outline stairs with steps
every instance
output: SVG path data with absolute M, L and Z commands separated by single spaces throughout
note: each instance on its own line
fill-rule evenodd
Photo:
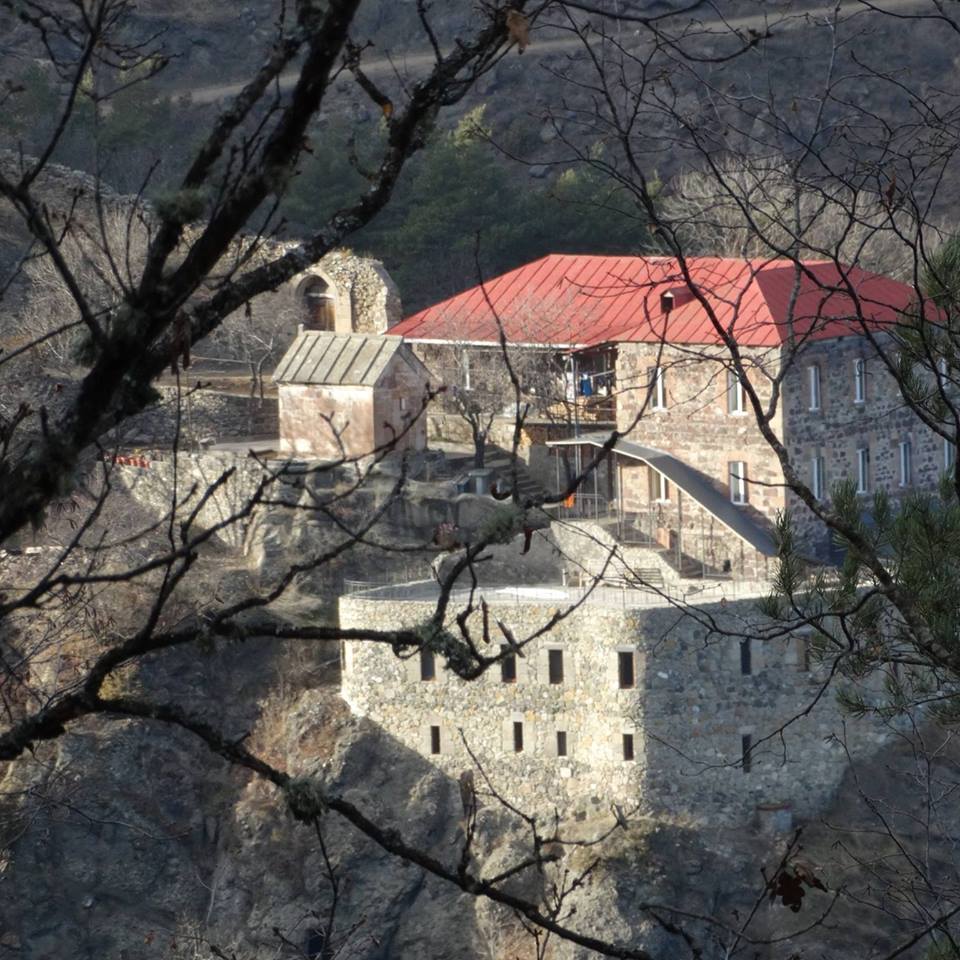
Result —
M 506 453 L 495 450 L 488 452 L 485 458 L 485 466 L 493 470 L 497 476 L 500 490 L 509 489 L 512 483 L 513 473 L 510 456 Z M 518 460 L 516 464 L 516 478 L 522 503 L 528 500 L 541 501 L 545 494 L 544 490 L 529 474 L 523 462 Z

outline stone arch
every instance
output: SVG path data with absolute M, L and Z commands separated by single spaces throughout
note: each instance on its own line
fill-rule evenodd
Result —
M 311 273 L 301 281 L 297 289 L 296 296 L 304 330 L 314 330 L 335 331 L 337 324 L 337 292 L 335 287 L 323 276 L 318 273 Z

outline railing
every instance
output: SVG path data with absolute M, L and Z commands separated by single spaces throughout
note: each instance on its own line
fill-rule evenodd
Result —
M 482 597 L 489 604 L 569 606 L 576 604 L 595 605 L 615 609 L 649 608 L 674 604 L 697 604 L 761 597 L 769 592 L 770 584 L 760 581 L 731 581 L 673 585 L 656 589 L 625 584 L 618 586 L 602 584 L 592 588 L 548 584 L 481 586 L 472 594 L 475 603 Z M 433 580 L 384 585 L 372 581 L 345 581 L 345 593 L 361 600 L 409 603 L 433 603 L 439 596 L 439 585 Z M 467 602 L 471 595 L 470 589 L 455 588 L 449 597 L 454 604 Z
M 591 494 L 576 492 L 568 502 L 560 504 L 556 509 L 559 517 L 566 519 L 586 519 L 599 520 L 617 516 L 617 506 L 616 501 L 612 501 L 599 494 Z

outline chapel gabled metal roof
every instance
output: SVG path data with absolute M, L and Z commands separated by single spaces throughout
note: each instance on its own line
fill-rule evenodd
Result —
M 401 336 L 373 335 L 359 333 L 341 334 L 325 331 L 304 330 L 299 333 L 280 361 L 272 377 L 276 383 L 297 384 L 375 386 L 390 362 L 404 344 Z M 403 356 L 407 363 L 411 362 L 409 357 Z
M 555 254 L 527 264 L 414 314 L 389 330 L 410 340 L 498 343 L 501 325 L 508 341 L 562 347 L 578 347 L 628 341 L 712 344 L 723 342 L 715 322 L 745 346 L 776 346 L 793 338 L 818 339 L 862 333 L 864 324 L 875 329 L 895 325 L 916 299 L 913 287 L 853 266 L 848 267 L 825 261 L 755 260 L 707 257 L 688 258 L 682 266 L 675 258 L 566 255 Z M 683 292 L 675 307 L 666 313 L 661 298 L 667 292 Z M 691 290 L 699 292 L 711 307 L 711 314 Z

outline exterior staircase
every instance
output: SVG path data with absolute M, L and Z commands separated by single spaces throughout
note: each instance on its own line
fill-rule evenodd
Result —
M 506 452 L 489 446 L 485 459 L 485 467 L 493 470 L 498 478 L 498 485 L 501 490 L 510 489 L 513 477 L 513 472 L 510 455 Z M 519 490 L 521 503 L 531 500 L 541 502 L 546 492 L 530 475 L 524 463 L 519 458 L 516 462 L 516 479 Z

